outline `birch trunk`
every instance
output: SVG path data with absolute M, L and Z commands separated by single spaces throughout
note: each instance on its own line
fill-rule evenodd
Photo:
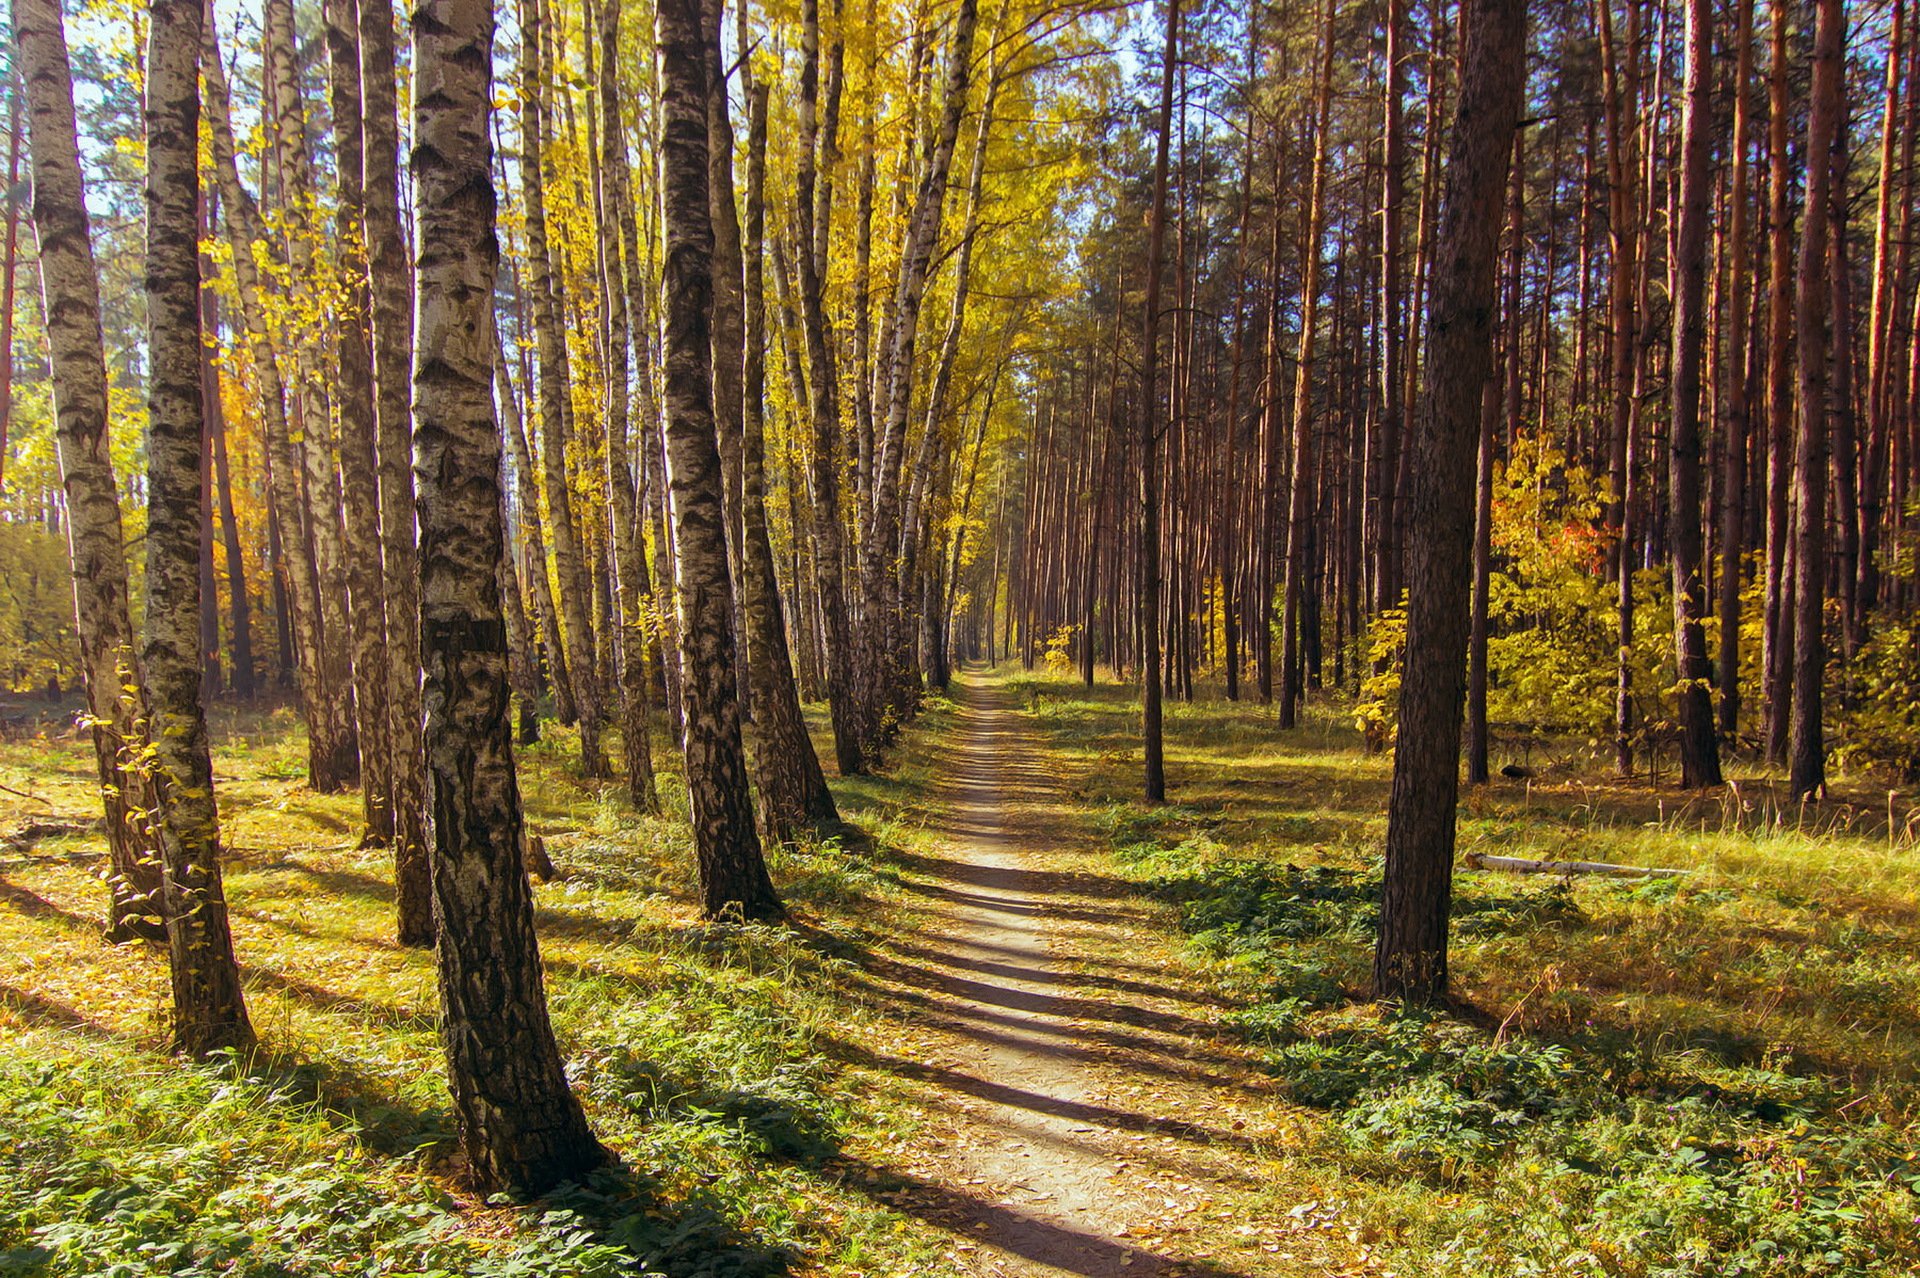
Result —
M 414 470 L 418 509 L 425 722 L 442 1037 L 468 1174 L 481 1190 L 539 1193 L 591 1170 L 606 1160 L 571 1092 L 549 1020 L 528 879 L 522 857 L 523 820 L 510 739 L 508 657 L 496 575 L 504 550 L 499 487 L 500 440 L 490 385 L 495 353 L 486 341 L 498 253 L 487 127 L 493 22 L 486 0 L 423 0 L 414 13 L 415 143 L 411 160 L 418 225 Z
M 398 933 L 401 944 L 426 946 L 433 941 L 431 870 L 426 844 L 426 781 L 421 729 L 418 572 L 412 468 L 412 421 L 409 373 L 412 345 L 412 289 L 398 195 L 398 140 L 394 17 L 391 0 L 360 0 L 358 13 L 362 100 L 364 234 L 370 279 L 387 671 L 388 730 Z
M 148 354 L 148 468 L 147 601 L 141 660 L 147 681 L 152 768 L 164 869 L 172 996 L 172 1041 L 176 1050 L 200 1058 L 225 1049 L 246 1052 L 254 1042 L 232 946 L 220 869 L 220 834 L 198 656 L 203 420 L 201 357 L 198 186 L 199 67 L 204 0 L 157 0 L 151 5 L 146 60 L 146 278 Z
M 677 552 L 685 719 L 684 764 L 699 865 L 702 904 L 709 917 L 778 918 L 783 912 L 764 865 L 749 794 L 736 687 L 732 583 L 729 577 L 720 460 L 715 436 L 711 333 L 713 235 L 709 200 L 708 73 L 717 32 L 704 24 L 701 0 L 662 0 L 656 7 L 655 43 L 662 105 L 660 140 L 665 247 L 662 283 L 668 479 Z
M 96 769 L 103 803 L 110 867 L 106 934 L 114 941 L 164 936 L 158 847 L 142 815 L 151 804 L 150 786 L 133 764 L 143 747 L 143 694 L 131 620 L 124 531 L 109 443 L 109 407 L 98 279 L 75 133 L 72 79 L 61 10 L 57 0 L 13 0 L 11 12 L 17 65 L 27 101 L 33 218 L 48 340 L 58 458 L 66 497 L 75 611 Z

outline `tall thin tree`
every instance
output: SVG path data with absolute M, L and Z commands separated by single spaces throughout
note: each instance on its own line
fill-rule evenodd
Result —
M 1497 248 L 1503 200 L 1526 74 L 1526 0 L 1468 0 L 1463 9 L 1461 94 L 1453 127 L 1429 303 L 1426 389 L 1412 445 L 1407 575 L 1408 629 L 1386 847 L 1386 867 L 1374 977 L 1376 996 L 1422 1002 L 1444 996 L 1448 979 L 1447 952 L 1467 634 L 1467 602 L 1473 529 L 1474 442 L 1492 358 Z
M 250 1048 L 254 1041 L 231 940 L 220 868 L 220 834 L 198 653 L 203 436 L 199 250 L 199 60 L 202 48 L 203 0 L 154 0 L 149 11 L 145 99 L 147 240 L 145 270 L 148 352 L 148 464 L 147 603 L 141 658 L 148 689 L 153 770 L 165 880 L 175 1048 L 191 1055 Z
M 509 671 L 496 568 L 504 553 L 499 484 L 500 439 L 492 393 L 493 359 L 488 318 L 498 259 L 488 123 L 492 89 L 493 14 L 487 0 L 422 0 L 412 15 L 414 86 L 413 196 L 418 220 L 414 464 L 419 525 L 422 649 L 442 1037 L 462 1144 L 473 1180 L 484 1189 L 541 1192 L 598 1166 L 605 1159 L 569 1086 L 548 1015 L 528 878 L 521 854 L 523 821 L 511 744 Z
M 58 458 L 65 494 L 76 625 L 111 867 L 107 935 L 116 941 L 163 936 L 159 851 L 141 810 L 150 805 L 150 789 L 133 762 L 144 746 L 139 724 L 142 696 L 130 609 L 123 523 L 109 445 L 109 406 L 98 278 L 75 132 L 73 85 L 59 0 L 12 0 L 15 61 L 27 98 L 33 190 L 32 207 L 48 342 Z
M 704 23 L 701 0 L 662 0 L 656 7 L 655 43 L 661 99 L 659 140 L 665 248 L 662 280 L 667 463 L 676 548 L 685 710 L 684 761 L 699 866 L 702 903 L 708 915 L 776 919 L 783 911 L 765 867 L 750 800 L 734 667 L 733 603 L 712 395 L 712 347 L 710 339 L 712 229 L 708 184 L 708 48 L 719 32 Z
M 1669 459 L 1668 528 L 1674 599 L 1682 784 L 1688 787 L 1717 786 L 1721 776 L 1705 630 L 1707 607 L 1701 504 L 1702 431 L 1700 421 L 1707 320 L 1705 309 L 1709 204 L 1714 180 L 1711 152 L 1713 130 L 1712 23 L 1711 0 L 1687 0 L 1678 227 L 1674 236 L 1672 344 Z

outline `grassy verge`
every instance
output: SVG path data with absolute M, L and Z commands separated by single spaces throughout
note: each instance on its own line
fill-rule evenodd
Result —
M 1326 707 L 1284 735 L 1254 706 L 1170 705 L 1167 744 L 1171 806 L 1137 807 L 1137 710 L 1124 690 L 1043 679 L 1015 679 L 1034 717 L 1084 778 L 1077 797 L 1104 827 L 1120 870 L 1178 908 L 1193 954 L 1237 1005 L 1233 1028 L 1257 1048 L 1301 1115 L 1299 1147 L 1287 1158 L 1316 1168 L 1330 1202 L 1274 1205 L 1274 1211 L 1334 1212 L 1373 1242 L 1378 1262 L 1408 1274 L 1882 1274 L 1920 1271 L 1920 859 L 1869 802 L 1818 818 L 1782 813 L 1756 775 L 1724 801 L 1688 804 L 1675 794 L 1570 773 L 1470 792 L 1461 819 L 1462 850 L 1685 868 L 1683 878 L 1554 882 L 1462 870 L 1455 880 L 1454 1004 L 1441 1013 L 1391 1013 L 1365 1002 L 1390 770 Z
M 116 1274 L 698 1275 L 944 1273 L 944 1236 L 884 1203 L 855 1168 L 914 1138 L 911 1128 L 866 1097 L 830 1049 L 884 1031 L 845 971 L 892 907 L 886 857 L 915 839 L 913 803 L 944 713 L 937 703 L 908 740 L 892 777 L 839 787 L 845 809 L 872 842 L 854 852 L 835 842 L 777 853 L 773 868 L 800 925 L 792 929 L 708 927 L 691 907 L 692 856 L 681 818 L 638 819 L 612 789 L 578 784 L 573 739 L 558 731 L 520 756 L 528 814 L 563 874 L 537 891 L 538 919 L 557 1031 L 596 1130 L 619 1158 L 619 1168 L 534 1207 L 472 1200 L 444 1175 L 451 1123 L 435 1032 L 432 956 L 393 945 L 391 870 L 382 852 L 356 849 L 357 797 L 316 795 L 300 787 L 302 744 L 286 712 L 225 714 L 216 725 L 216 755 L 236 940 L 263 1049 L 256 1058 L 200 1069 L 162 1055 L 166 970 L 159 950 L 100 942 L 100 840 L 85 833 L 0 850 L 0 1273 Z M 93 815 L 89 746 L 55 730 L 0 744 L 0 784 L 23 793 L 17 821 Z

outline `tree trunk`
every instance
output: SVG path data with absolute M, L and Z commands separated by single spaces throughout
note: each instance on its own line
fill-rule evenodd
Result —
M 1163 744 L 1160 627 L 1161 566 L 1160 561 L 1160 437 L 1165 430 L 1155 386 L 1158 373 L 1158 336 L 1174 79 L 1179 46 L 1181 0 L 1168 0 L 1163 52 L 1161 90 L 1156 136 L 1143 317 L 1142 397 L 1139 409 L 1138 451 L 1141 523 L 1137 552 L 1138 630 L 1143 707 L 1144 798 L 1150 804 L 1165 803 L 1166 791 Z
M 498 482 L 500 441 L 489 382 L 495 355 L 486 340 L 498 251 L 487 126 L 493 22 L 485 0 L 423 0 L 412 19 L 415 125 L 412 168 L 418 229 L 414 471 L 417 484 L 425 722 L 443 1043 L 469 1176 L 480 1190 L 540 1193 L 605 1161 L 569 1086 L 548 1017 L 529 883 L 521 854 L 523 822 L 510 741 L 508 663 L 496 572 L 504 550 Z
M 1302 640 L 1309 505 L 1312 487 L 1313 374 L 1323 250 L 1321 242 L 1325 216 L 1332 75 L 1335 48 L 1333 4 L 1329 3 L 1321 25 L 1321 52 L 1314 93 L 1314 150 L 1304 232 L 1292 421 L 1293 434 L 1282 593 L 1282 663 L 1278 723 L 1282 729 L 1294 727 L 1303 691 L 1299 655 Z
M 526 264 L 538 358 L 537 404 L 550 536 L 558 582 L 557 599 L 565 630 L 565 657 L 579 719 L 582 773 L 592 779 L 609 773 L 601 742 L 602 716 L 595 667 L 594 633 L 589 610 L 591 590 L 574 511 L 566 456 L 568 399 L 572 382 L 564 331 L 564 305 L 554 284 L 546 225 L 542 152 L 546 143 L 546 80 L 539 51 L 543 26 L 537 0 L 522 0 L 520 11 L 523 33 L 520 74 L 521 175 L 526 221 Z
M 1886 57 L 1868 332 L 1868 442 L 1859 485 L 1859 541 L 1856 594 L 1862 623 L 1880 604 L 1879 536 L 1887 490 L 1889 445 L 1895 414 L 1893 398 L 1893 355 L 1898 339 L 1893 318 L 1905 257 L 1905 245 L 1895 245 L 1895 177 L 1911 165 L 1912 136 L 1901 137 L 1901 66 L 1906 49 L 1905 0 L 1894 0 Z M 1906 90 L 1910 98 L 1917 86 L 1909 83 Z
M 811 248 L 816 231 L 816 150 L 821 139 L 818 125 L 819 33 L 818 0 L 802 0 L 802 60 L 798 109 L 801 132 L 797 154 L 796 203 L 798 242 L 795 247 L 803 329 L 808 361 L 808 389 L 812 423 L 813 557 L 824 635 L 826 688 L 838 767 L 843 776 L 866 774 L 871 763 L 861 729 L 843 570 L 843 540 L 839 498 L 839 399 L 832 334 L 824 302 L 825 283 Z
M 398 939 L 402 945 L 430 945 L 433 938 L 431 867 L 427 848 L 425 756 L 421 738 L 418 570 L 413 487 L 410 364 L 412 345 L 412 289 L 398 195 L 398 128 L 395 74 L 395 32 L 391 0 L 359 0 L 359 52 L 361 61 L 364 237 L 369 268 L 383 569 L 389 752 Z
M 1770 170 L 1767 379 L 1768 419 L 1767 509 L 1765 534 L 1767 586 L 1766 627 L 1763 637 L 1764 703 L 1766 707 L 1766 756 L 1770 762 L 1785 763 L 1787 756 L 1795 626 L 1794 581 L 1789 562 L 1794 534 L 1790 519 L 1789 492 L 1793 466 L 1793 286 L 1790 194 L 1792 168 L 1787 146 L 1790 123 L 1788 1 L 1772 0 L 1770 14 L 1769 121 Z
M 783 911 L 766 871 L 750 802 L 736 689 L 732 583 L 729 578 L 719 457 L 714 426 L 710 332 L 712 231 L 709 202 L 707 85 L 711 43 L 719 33 L 704 26 L 701 0 L 664 0 L 656 6 L 656 53 L 662 98 L 660 146 L 665 250 L 662 282 L 668 478 L 679 566 L 678 585 L 686 723 L 683 753 L 698 858 L 703 909 L 711 917 L 778 918 Z
M 237 296 L 256 382 L 255 391 L 267 459 L 269 510 L 280 547 L 275 559 L 285 596 L 282 624 L 291 649 L 297 687 L 308 732 L 309 784 L 321 791 L 344 789 L 348 782 L 338 771 L 340 756 L 329 744 L 337 739 L 337 699 L 325 691 L 324 645 L 317 605 L 318 589 L 299 480 L 302 465 L 286 419 L 287 388 L 268 324 L 259 260 L 272 252 L 259 207 L 238 176 L 228 88 L 219 49 L 209 21 L 203 63 L 204 88 L 211 127 L 212 153 L 235 275 Z
M 176 1050 L 201 1058 L 225 1049 L 246 1052 L 254 1042 L 231 942 L 219 860 L 220 838 L 197 646 L 200 601 L 202 412 L 198 189 L 199 61 L 204 0 L 156 0 L 151 6 L 146 62 L 147 223 L 148 461 L 147 605 L 141 657 L 148 689 L 152 767 L 164 868 L 173 1007 L 172 1040 Z
M 1721 773 L 1712 702 L 1712 673 L 1705 636 L 1707 606 L 1701 506 L 1702 433 L 1700 425 L 1702 381 L 1706 350 L 1706 280 L 1709 203 L 1714 180 L 1710 150 L 1713 130 L 1711 0 L 1687 0 L 1685 65 L 1678 225 L 1674 240 L 1668 522 L 1674 604 L 1682 776 L 1683 788 L 1720 785 Z
M 918 367 L 916 359 L 920 312 L 943 222 L 947 182 L 970 84 L 972 50 L 978 15 L 976 0 L 960 0 L 954 23 L 941 113 L 907 226 L 891 318 L 884 329 L 879 367 L 886 375 L 883 417 L 875 423 L 873 506 L 863 532 L 860 562 L 863 610 L 859 632 L 859 712 L 865 752 L 870 759 L 887 744 L 893 730 L 885 709 L 917 694 L 917 669 L 898 670 L 896 632 L 902 622 L 896 603 L 895 576 L 888 570 L 900 536 L 901 473 L 905 458 L 908 419 Z
M 230 650 L 232 671 L 231 690 L 243 700 L 252 700 L 257 689 L 253 650 L 251 608 L 248 594 L 247 577 L 233 495 L 225 418 L 221 413 L 211 428 L 211 449 L 215 475 L 214 487 L 223 541 L 223 558 L 229 585 Z
M 620 642 L 617 655 L 621 708 L 621 725 L 629 798 L 642 812 L 659 812 L 649 724 L 651 696 L 646 660 L 647 612 L 643 550 L 636 527 L 638 495 L 630 462 L 628 356 L 630 325 L 618 221 L 616 217 L 601 217 L 599 228 L 602 300 L 607 318 L 606 413 L 608 512 L 617 599 L 615 607 Z M 617 57 L 621 10 L 620 0 L 604 0 L 599 16 L 602 180 L 613 189 L 613 207 L 624 207 L 627 166 L 618 92 Z
M 1845 20 L 1841 0 L 1818 0 L 1805 152 L 1808 161 L 1796 290 L 1797 385 L 1800 414 L 1794 457 L 1795 620 L 1789 756 L 1791 796 L 1797 799 L 1821 796 L 1825 789 L 1825 755 L 1822 731 L 1822 698 L 1826 659 L 1824 625 L 1826 563 L 1828 363 L 1831 349 L 1828 339 L 1829 272 L 1834 259 L 1828 237 L 1832 172 L 1830 159 L 1840 124 L 1843 95 Z
M 390 846 L 393 834 L 386 641 L 379 496 L 376 469 L 376 426 L 369 313 L 371 297 L 362 227 L 363 162 L 358 21 L 352 0 L 324 0 L 331 116 L 335 155 L 335 247 L 338 296 L 332 317 L 336 358 L 332 388 L 339 416 L 340 471 L 347 543 L 345 574 L 349 593 L 354 686 L 361 754 L 363 810 L 368 845 Z
M 1748 450 L 1752 432 L 1748 346 L 1752 288 L 1749 222 L 1749 152 L 1751 127 L 1749 88 L 1753 70 L 1752 33 L 1754 0 L 1738 0 L 1729 230 L 1726 239 L 1730 295 L 1723 363 L 1726 368 L 1726 419 L 1721 498 L 1718 669 L 1719 731 L 1730 743 L 1737 740 L 1740 705 L 1741 599 L 1745 573 Z
M 1413 442 L 1409 517 L 1407 645 L 1388 826 L 1380 935 L 1373 969 L 1376 996 L 1425 1003 L 1447 993 L 1447 945 L 1455 830 L 1471 540 L 1473 533 L 1473 442 L 1491 364 L 1497 247 L 1504 195 L 1525 77 L 1526 0 L 1470 0 L 1463 11 L 1461 98 L 1453 130 L 1428 314 L 1429 343 L 1425 400 Z
M 821 829 L 838 820 L 838 812 L 802 715 L 776 576 L 765 503 L 765 444 L 764 433 L 766 332 L 764 274 L 765 196 L 768 90 L 764 82 L 751 85 L 745 245 L 745 317 L 743 437 L 743 495 L 744 551 L 741 579 L 753 691 L 752 710 L 763 829 L 770 840 L 786 841 L 803 829 Z
M 544 528 L 519 399 L 515 392 L 496 324 L 494 328 L 494 375 L 502 432 L 515 477 L 520 517 L 519 531 L 525 539 L 528 577 L 548 659 L 549 673 L 558 715 L 563 724 L 577 721 L 577 708 L 573 703 L 572 684 L 548 567 Z M 527 741 L 523 720 L 522 740 Z
M 290 556 L 297 551 L 290 527 L 305 511 L 312 594 L 305 604 L 314 617 L 315 698 L 320 714 L 310 717 L 310 780 L 316 790 L 337 791 L 358 784 L 360 772 L 341 549 L 340 492 L 331 448 L 327 401 L 316 362 L 323 345 L 310 323 L 295 319 L 285 336 L 294 346 L 288 410 L 290 465 L 284 480 L 297 497 L 286 513 Z M 290 269 L 296 315 L 316 309 L 317 301 L 300 293 L 314 290 L 317 272 L 313 248 L 321 236 L 313 222 L 314 198 L 305 131 L 305 114 L 295 63 L 295 23 L 291 0 L 265 0 L 263 41 L 271 66 L 275 152 L 283 202 L 284 263 Z M 305 473 L 304 494 L 298 477 Z
M 5 471 L 12 411 L 14 309 L 18 266 L 18 233 L 20 209 L 19 171 L 22 146 L 21 105 L 24 92 L 18 74 L 7 78 L 8 118 L 8 144 L 5 200 L 6 208 L 3 254 L 5 259 L 0 264 L 0 491 L 4 491 Z
M 1372 611 L 1377 614 L 1398 605 L 1400 592 L 1395 528 L 1398 460 L 1406 425 L 1404 354 L 1405 303 L 1402 259 L 1406 134 L 1405 120 L 1407 15 L 1407 0 L 1388 0 L 1386 23 L 1386 73 L 1381 249 L 1383 353 L 1382 415 L 1379 427 L 1379 449 L 1373 482 L 1375 501 Z
M 152 795 L 146 775 L 135 764 L 144 747 L 142 688 L 131 620 L 123 525 L 110 449 L 108 392 L 98 281 L 75 133 L 72 81 L 61 10 L 56 0 L 12 0 L 14 51 L 28 106 L 33 215 L 47 332 L 58 457 L 66 497 L 76 625 L 110 860 L 107 936 L 113 941 L 164 936 L 159 850 L 145 822 Z

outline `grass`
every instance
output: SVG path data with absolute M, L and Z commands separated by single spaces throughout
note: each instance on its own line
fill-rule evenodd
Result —
M 1272 1078 L 1275 1110 L 1226 1115 L 1250 1189 L 1221 1192 L 1217 1239 L 1192 1242 L 1242 1273 L 1768 1275 L 1920 1273 L 1920 862 L 1899 797 L 1868 789 L 1808 814 L 1783 807 L 1752 768 L 1725 799 L 1697 800 L 1568 764 L 1466 794 L 1462 849 L 1685 868 L 1680 879 L 1548 881 L 1462 870 L 1456 880 L 1453 1004 L 1438 1013 L 1397 1013 L 1365 1001 L 1391 764 L 1364 751 L 1339 706 L 1316 702 L 1290 734 L 1254 705 L 1168 704 L 1169 806 L 1137 804 L 1137 713 L 1126 689 L 1012 675 L 1065 797 L 1048 799 L 1059 829 L 1095 831 L 1100 850 L 1081 872 L 1130 895 L 1087 902 L 1108 923 L 1087 980 L 1135 970 L 1211 995 L 1226 1034 Z M 101 943 L 98 837 L 82 833 L 0 852 L 0 1274 L 938 1275 L 955 1272 L 954 1218 L 925 1203 L 965 1204 L 967 1186 L 915 1186 L 926 1148 L 965 1138 L 952 1109 L 923 1082 L 912 1024 L 871 979 L 872 960 L 912 923 L 948 707 L 935 700 L 887 774 L 835 783 L 858 839 L 778 853 L 773 870 L 796 913 L 793 929 L 707 926 L 692 907 L 691 853 L 680 814 L 638 819 L 612 789 L 577 782 L 574 739 L 559 730 L 520 756 L 529 819 L 565 873 L 535 896 L 556 1029 L 595 1127 L 620 1167 L 540 1205 L 474 1201 L 449 1175 L 450 1121 L 436 1038 L 431 958 L 391 944 L 391 878 L 383 854 L 354 847 L 358 799 L 303 790 L 302 743 L 289 714 L 222 712 L 214 728 L 236 937 L 264 1050 L 252 1060 L 192 1068 L 164 1056 L 165 966 L 158 950 Z M 89 746 L 55 729 L 0 744 L 0 786 L 29 795 L 3 827 L 92 812 Z
M 1439 1013 L 1393 1013 L 1366 1002 L 1391 762 L 1366 753 L 1335 705 L 1310 706 L 1303 728 L 1282 735 L 1255 705 L 1169 705 L 1166 762 L 1173 805 L 1149 811 L 1135 804 L 1137 710 L 1125 689 L 1023 677 L 1015 684 L 1083 777 L 1077 796 L 1102 827 L 1123 871 L 1178 908 L 1191 948 L 1239 1005 L 1232 1020 L 1302 1112 L 1299 1161 L 1320 1164 L 1323 1187 L 1403 1273 L 1876 1274 L 1920 1271 L 1920 861 L 1896 797 L 1879 790 L 1807 815 L 1781 808 L 1752 770 L 1724 800 L 1701 801 L 1568 769 L 1546 781 L 1501 783 L 1466 794 L 1460 822 L 1461 850 L 1685 868 L 1681 879 L 1540 881 L 1464 870 L 1456 875 L 1453 1005 Z
M 927 767 L 916 732 L 891 776 L 841 788 L 844 805 L 874 841 L 858 855 L 836 842 L 775 853 L 772 865 L 800 927 L 709 927 L 696 916 L 683 795 L 671 783 L 665 819 L 637 818 L 611 787 L 581 785 L 571 774 L 576 743 L 560 730 L 520 754 L 527 815 L 564 874 L 537 890 L 537 914 L 556 1030 L 594 1127 L 619 1159 L 618 1169 L 535 1207 L 473 1201 L 448 1174 L 452 1124 L 436 1033 L 432 956 L 393 945 L 391 869 L 383 852 L 356 848 L 357 796 L 320 796 L 301 788 L 303 741 L 284 712 L 221 712 L 214 728 L 233 926 L 262 1050 L 252 1059 L 194 1068 L 164 1056 L 165 958 L 159 949 L 101 943 L 100 839 L 82 834 L 0 853 L 0 1273 L 89 1274 L 859 1274 L 947 1272 L 942 1234 L 879 1199 L 886 1187 L 857 1172 L 915 1137 L 911 1119 L 871 1104 L 833 1054 L 840 1043 L 886 1032 L 842 974 L 890 909 L 885 859 L 916 836 L 909 801 Z M 0 746 L 0 784 L 22 794 L 20 819 L 93 812 L 90 746 L 56 727 Z

